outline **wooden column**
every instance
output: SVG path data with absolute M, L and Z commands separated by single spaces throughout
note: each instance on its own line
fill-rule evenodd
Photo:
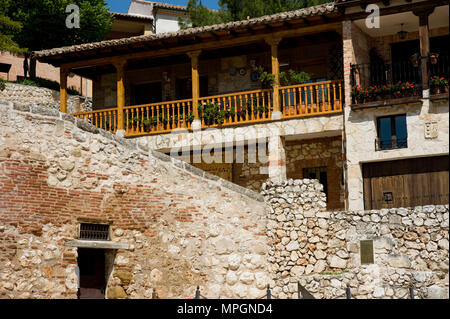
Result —
M 194 121 L 200 121 L 200 119 L 198 109 L 199 100 L 200 94 L 199 71 L 199 57 L 201 53 L 201 49 L 196 51 L 192 51 L 187 53 L 187 54 L 191 59 L 192 86 L 192 104 L 194 119 Z
M 281 113 L 279 93 L 279 89 L 280 85 L 279 76 L 280 71 L 279 69 L 278 46 L 282 39 L 279 37 L 269 37 L 264 40 L 270 45 L 271 49 L 271 57 L 272 73 L 275 77 L 273 88 L 273 115 L 278 118 L 281 118 Z
M 117 131 L 122 131 L 125 129 L 124 124 L 124 118 L 125 96 L 125 88 L 124 83 L 125 73 L 126 61 L 122 60 L 118 60 L 114 62 L 114 66 L 116 67 L 117 75 L 117 122 L 118 120 L 117 127 Z
M 428 18 L 430 14 L 434 11 L 434 8 L 428 8 L 426 9 L 412 12 L 419 17 L 419 35 L 420 45 L 421 65 L 420 63 L 422 78 L 422 90 L 429 90 L 429 80 L 430 76 L 429 67 L 429 55 L 430 51 L 429 34 Z
M 67 78 L 70 72 L 71 71 L 67 68 L 61 66 L 60 69 L 60 112 L 67 113 Z

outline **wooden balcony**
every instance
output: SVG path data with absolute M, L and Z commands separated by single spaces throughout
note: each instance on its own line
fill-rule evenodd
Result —
M 202 129 L 214 127 L 224 127 L 260 123 L 272 121 L 272 115 L 274 111 L 273 98 L 273 90 L 257 90 L 199 98 L 199 115 Z M 168 133 L 177 129 L 192 130 L 191 126 L 194 119 L 192 99 L 189 99 L 126 107 L 123 110 L 125 136 L 129 137 L 156 134 Z M 343 98 L 343 88 L 342 81 L 325 81 L 284 87 L 279 87 L 281 120 L 297 118 L 338 114 L 342 112 Z M 102 129 L 115 133 L 117 129 L 118 117 L 118 108 L 113 108 L 88 112 L 71 114 L 76 117 L 84 120 Z

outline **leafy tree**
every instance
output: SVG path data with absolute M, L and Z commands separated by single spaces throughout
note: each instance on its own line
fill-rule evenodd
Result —
M 33 51 L 53 48 L 103 40 L 106 34 L 111 27 L 113 18 L 106 4 L 105 0 L 14 0 L 14 4 L 6 7 L 6 15 L 12 19 L 20 22 L 23 27 L 14 37 L 15 41 L 29 52 Z M 70 29 L 66 27 L 66 20 L 70 13 L 66 13 L 66 7 L 70 4 L 75 4 L 79 6 L 80 12 L 80 28 L 72 28 Z M 30 64 L 30 75 L 35 78 L 35 61 L 33 58 Z
M 221 8 L 219 11 L 210 10 L 203 6 L 200 0 L 189 0 L 188 5 L 188 11 L 190 15 L 190 19 L 184 20 L 180 19 L 179 23 L 181 28 L 196 27 L 204 26 L 232 21 L 237 21 L 244 20 L 248 18 L 254 18 L 266 15 L 295 10 L 328 2 L 332 2 L 332 0 L 219 0 L 219 4 Z
M 185 29 L 193 27 L 199 27 L 211 25 L 218 24 L 231 21 L 231 16 L 228 11 L 222 10 L 217 11 L 208 9 L 202 4 L 201 0 L 189 0 L 187 5 L 187 9 L 190 17 L 186 19 L 179 18 L 179 25 L 181 29 Z

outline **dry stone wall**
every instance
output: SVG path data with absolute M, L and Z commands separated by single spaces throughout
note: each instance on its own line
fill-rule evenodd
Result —
M 35 104 L 38 106 L 59 110 L 60 100 L 59 91 L 56 91 L 46 88 L 24 85 L 11 83 L 7 83 L 4 91 L 0 91 L 0 100 L 25 104 Z M 92 99 L 81 96 L 68 95 L 68 113 L 84 112 L 92 110 Z
M 268 219 L 268 236 L 272 241 L 268 259 L 271 264 L 271 272 L 275 282 L 274 295 L 279 298 L 297 298 L 297 282 L 301 284 L 317 298 L 345 298 L 345 288 L 350 287 L 352 295 L 356 298 L 403 298 L 408 295 L 408 287 L 413 286 L 417 298 L 448 298 L 449 246 L 448 242 L 449 218 L 449 205 L 431 206 L 350 212 L 326 212 L 324 188 L 317 180 L 290 180 L 280 183 L 267 182 L 263 185 L 262 194 L 271 207 Z M 360 244 L 362 240 L 373 240 L 374 263 L 361 264 Z
M 0 298 L 76 298 L 77 279 L 75 271 L 79 249 L 68 244 L 78 239 L 80 222 L 110 224 L 111 242 L 129 245 L 129 249 L 109 250 L 107 254 L 107 282 L 106 297 L 111 298 L 150 298 L 154 290 L 162 298 L 193 298 L 196 285 L 200 286 L 203 295 L 209 298 L 255 298 L 263 296 L 268 283 L 266 223 L 267 207 L 260 195 L 206 173 L 187 164 L 156 152 L 150 152 L 143 146 L 101 130 L 83 121 L 48 108 L 7 103 L 0 103 Z

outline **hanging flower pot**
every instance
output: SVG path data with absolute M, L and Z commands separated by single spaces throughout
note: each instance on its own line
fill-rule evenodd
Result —
M 430 53 L 430 60 L 431 64 L 435 65 L 436 63 L 437 65 L 438 61 L 439 54 L 435 53 Z
M 412 62 L 413 67 L 418 67 L 419 65 L 419 54 L 417 53 L 413 55 L 410 58 L 411 64 Z

